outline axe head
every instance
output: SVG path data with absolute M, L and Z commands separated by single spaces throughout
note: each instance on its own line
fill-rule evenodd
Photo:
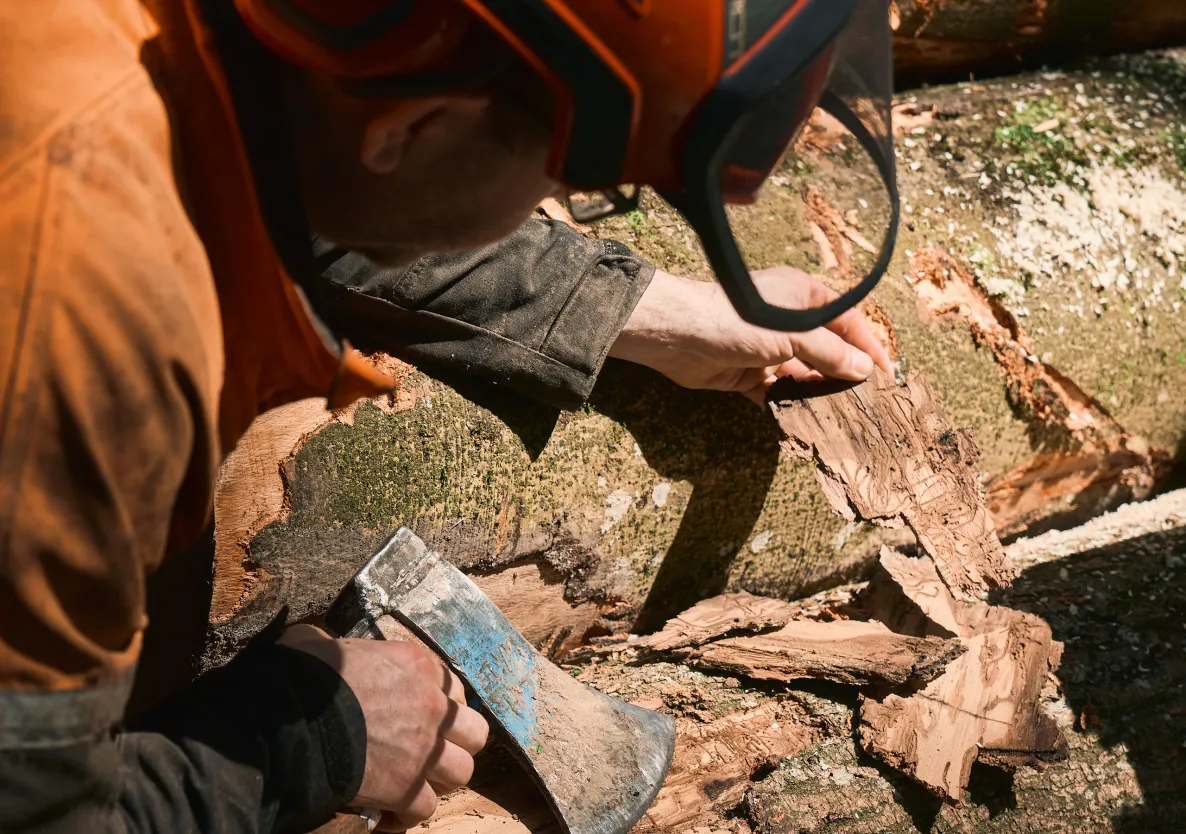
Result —
M 571 834 L 624 834 L 641 818 L 656 796 L 673 758 L 675 722 L 668 716 L 620 702 L 583 685 L 538 653 L 475 584 L 404 527 L 387 541 L 338 596 L 325 616 L 326 625 L 341 636 L 382 638 L 381 618 L 392 616 L 436 652 L 470 686 L 502 738 L 532 774 L 565 830 Z

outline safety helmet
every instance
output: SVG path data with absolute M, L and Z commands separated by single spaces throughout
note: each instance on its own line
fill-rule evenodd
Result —
M 575 218 L 585 221 L 637 207 L 639 185 L 649 185 L 681 213 L 700 237 L 710 263 L 739 314 L 752 323 L 788 332 L 820 327 L 857 303 L 874 287 L 888 265 L 896 237 L 898 213 L 890 123 L 891 69 L 889 0 L 233 0 L 241 16 L 256 38 L 286 61 L 333 75 L 358 95 L 413 96 L 482 84 L 507 65 L 498 56 L 515 56 L 545 81 L 551 94 L 552 141 L 547 174 L 578 194 L 570 201 Z M 891 197 L 887 231 L 875 263 L 857 285 L 825 306 L 807 310 L 788 310 L 765 301 L 752 279 L 731 230 L 725 203 L 750 203 L 818 105 L 832 115 L 857 139 L 874 163 Z

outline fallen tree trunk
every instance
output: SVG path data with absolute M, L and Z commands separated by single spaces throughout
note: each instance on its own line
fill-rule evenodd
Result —
M 968 74 L 1015 72 L 1021 65 L 1036 60 L 1049 64 L 1054 57 L 1088 53 L 1110 54 L 1186 44 L 1186 6 L 1162 0 L 912 0 L 894 0 L 890 17 L 894 32 L 895 64 L 899 75 L 905 83 Z
M 620 698 L 676 716 L 679 740 L 671 778 L 637 831 L 868 834 L 1043 832 L 1174 831 L 1186 814 L 1186 713 L 1181 694 L 1186 670 L 1178 660 L 1186 651 L 1186 602 L 1186 491 L 1143 505 L 1131 505 L 1088 526 L 1011 546 L 1022 568 L 1014 587 L 994 601 L 1027 607 L 1051 622 L 1056 639 L 1068 641 L 1061 670 L 1045 690 L 1041 708 L 1068 742 L 1068 760 L 1008 774 L 984 763 L 973 764 L 963 805 L 947 804 L 862 751 L 854 730 L 861 705 L 854 691 L 833 687 L 813 687 L 706 674 L 652 657 L 638 641 L 580 667 L 578 678 Z M 542 796 L 521 770 L 503 758 L 483 758 L 472 787 L 448 797 L 425 830 L 431 834 L 557 832 Z M 770 617 L 747 618 L 757 601 L 741 596 L 708 602 L 693 618 L 701 641 L 730 633 L 730 608 L 755 631 L 770 628 Z M 868 595 L 858 586 L 793 603 L 791 615 L 827 621 L 835 614 L 848 615 Z M 667 631 L 671 643 L 686 644 L 686 624 L 675 621 Z M 342 817 L 335 832 L 363 834 L 358 820 Z M 1156 645 L 1133 644 L 1134 635 L 1158 636 Z M 1124 608 L 1118 625 L 1117 602 Z
M 453 388 L 405 367 L 399 394 L 334 416 L 310 400 L 262 417 L 225 466 L 216 501 L 216 560 L 207 665 L 223 661 L 286 604 L 293 619 L 315 618 L 382 537 L 404 523 L 471 573 L 536 642 L 559 656 L 581 643 L 658 625 L 699 600 L 731 589 L 784 598 L 858 578 L 870 570 L 882 545 L 908 544 L 912 535 L 837 517 L 809 462 L 791 459 L 780 451 L 781 434 L 769 416 L 737 397 L 684 391 L 641 368 L 609 366 L 587 411 L 564 415 L 504 393 Z M 903 365 L 927 375 L 954 426 L 974 428 L 995 525 L 1010 534 L 1069 526 L 1150 491 L 1186 429 L 1186 317 L 1175 313 L 1186 243 L 1184 180 L 1173 139 L 1186 123 L 1184 70 L 1170 56 L 1105 64 L 1097 74 L 1038 75 L 920 92 L 900 109 L 900 181 L 907 205 L 902 243 L 870 310 Z M 820 272 L 825 261 L 864 235 L 863 184 L 830 178 L 847 153 L 823 126 L 752 207 L 737 207 L 734 224 L 754 268 L 786 262 Z M 622 240 L 670 271 L 708 278 L 708 268 L 687 226 L 648 193 L 638 215 L 596 227 L 595 232 Z M 836 255 L 830 280 L 840 285 L 853 278 Z

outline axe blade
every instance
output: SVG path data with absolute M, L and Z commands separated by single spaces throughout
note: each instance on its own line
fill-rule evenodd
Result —
M 328 627 L 344 636 L 382 636 L 376 621 L 384 615 L 393 616 L 439 654 L 474 691 L 503 737 L 536 781 L 568 834 L 626 834 L 654 802 L 674 753 L 675 725 L 671 717 L 618 701 L 578 682 L 538 653 L 474 583 L 403 527 L 388 540 L 339 595 L 324 618 Z

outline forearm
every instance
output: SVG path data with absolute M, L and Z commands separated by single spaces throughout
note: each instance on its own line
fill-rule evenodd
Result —
M 321 254 L 327 262 L 324 275 L 329 287 L 326 310 L 318 309 L 334 328 L 357 346 L 387 352 L 426 366 L 456 370 L 487 379 L 567 409 L 578 406 L 588 395 L 610 349 L 651 280 L 654 269 L 616 242 L 586 239 L 562 223 L 531 220 L 502 242 L 479 250 L 429 256 L 406 268 L 383 268 L 354 253 Z
M 306 831 L 323 822 L 358 791 L 365 759 L 365 726 L 356 700 L 334 671 L 315 658 L 286 647 L 270 646 L 253 650 L 230 665 L 203 678 L 179 696 L 120 732 L 56 744 L 0 750 L 0 831 L 59 832 L 259 832 Z

